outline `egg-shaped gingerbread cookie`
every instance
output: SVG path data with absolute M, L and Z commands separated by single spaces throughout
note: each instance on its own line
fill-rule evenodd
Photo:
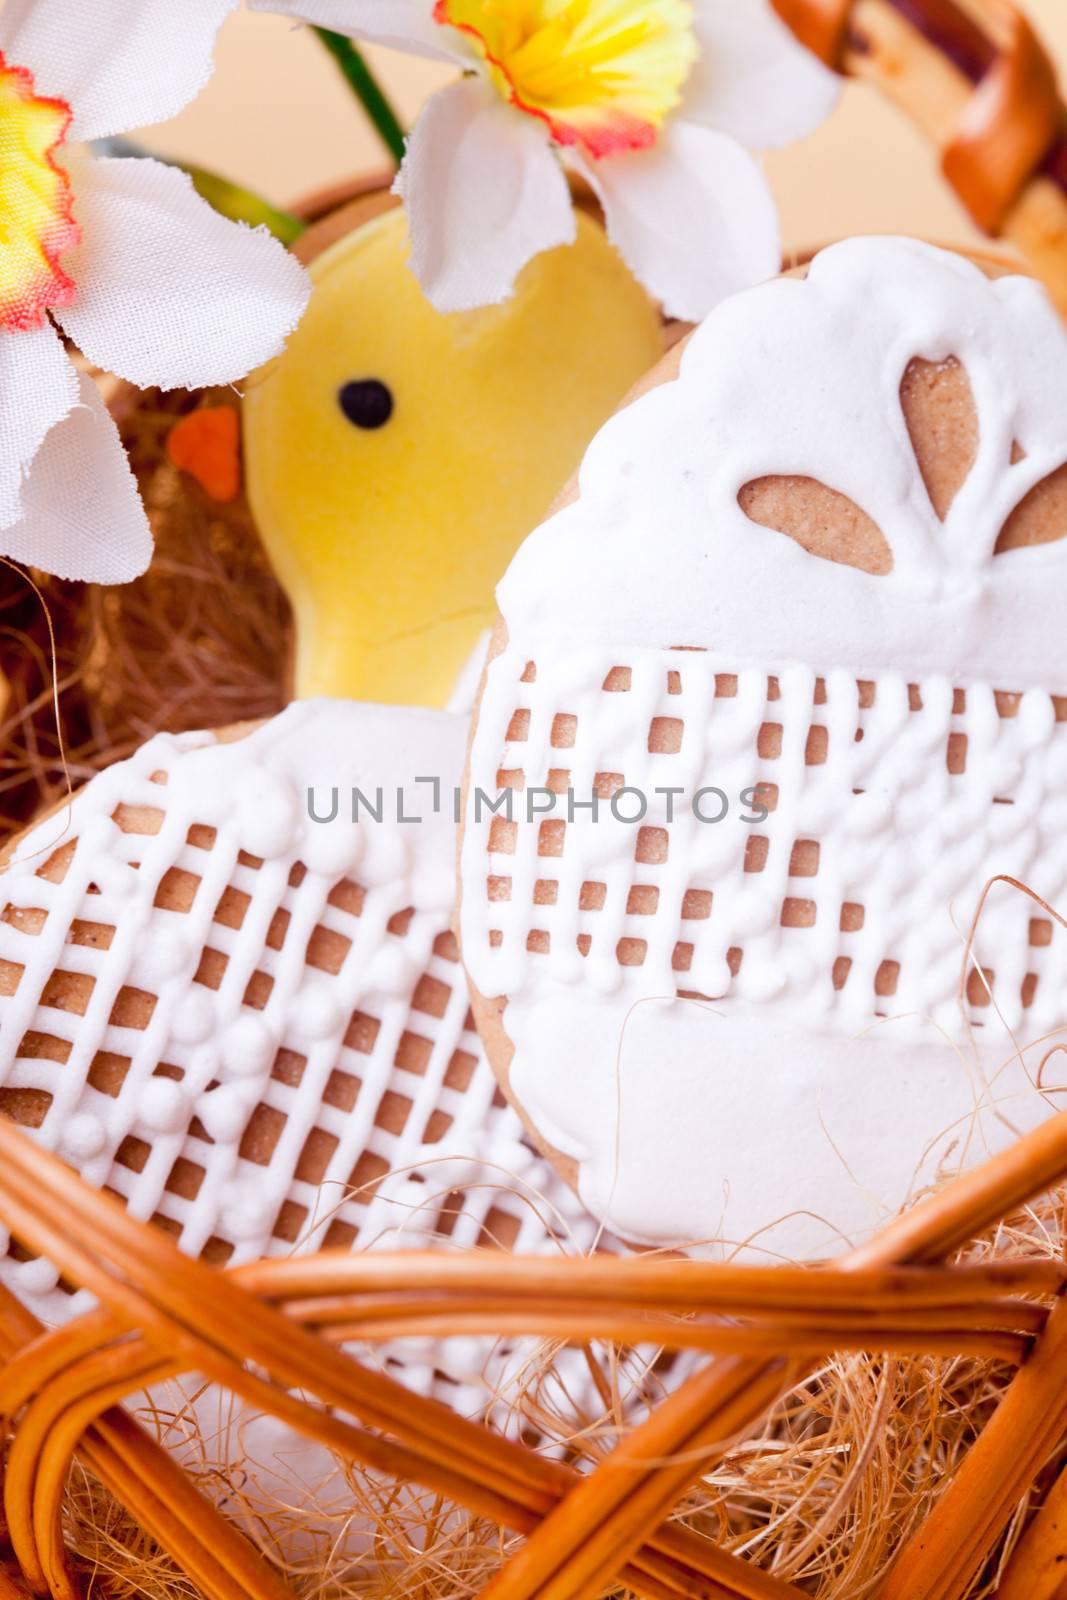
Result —
M 595 439 L 562 507 L 524 542 L 498 589 L 500 615 L 472 735 L 462 850 L 461 943 L 489 1056 L 515 1102 L 592 1210 L 627 1238 L 820 1259 L 862 1239 L 929 1186 L 1006 1142 L 1062 1104 L 1055 1044 L 1067 1022 L 1067 936 L 1051 910 L 1067 891 L 1067 659 L 1062 642 L 1067 574 L 1067 336 L 1041 286 L 912 240 L 855 239 L 823 251 L 804 277 L 787 276 L 724 302 Z
M 447 1235 L 452 1246 L 591 1249 L 597 1227 L 529 1146 L 493 1080 L 473 1026 L 451 921 L 454 891 L 454 789 L 461 775 L 467 718 L 431 711 L 318 700 L 295 703 L 271 721 L 214 734 L 158 735 L 21 837 L 0 879 L 0 1109 L 143 1220 L 164 1229 L 189 1253 L 220 1265 L 323 1248 L 418 1247 Z M 485 1408 L 485 1377 L 497 1394 L 515 1350 L 470 1340 L 388 1346 L 385 1357 L 412 1382 L 471 1412 Z M 4 1237 L 0 1279 L 48 1322 L 59 1322 L 90 1304 L 43 1259 L 30 1259 Z M 589 1377 L 582 1356 L 563 1354 L 577 1394 Z

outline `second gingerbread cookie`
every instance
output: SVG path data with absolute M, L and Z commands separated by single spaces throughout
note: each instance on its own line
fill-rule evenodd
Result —
M 1067 337 L 1041 287 L 1017 276 L 991 281 L 971 262 L 911 240 L 853 240 L 822 253 L 805 279 L 783 278 L 725 303 L 691 339 L 682 359 L 605 427 L 589 449 L 571 500 L 525 542 L 499 588 L 501 615 L 472 741 L 462 859 L 462 945 L 491 1059 L 529 1121 L 595 1212 L 630 1238 L 815 1258 L 856 1242 L 927 1188 L 1059 1107 L 1057 1057 L 1044 1059 L 1067 1019 L 1067 932 L 1013 882 L 1024 883 L 1054 905 L 1067 888 L 1067 665 L 1061 643 L 1067 575 Z

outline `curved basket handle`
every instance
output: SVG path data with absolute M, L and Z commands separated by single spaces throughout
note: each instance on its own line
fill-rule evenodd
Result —
M 966 8 L 956 0 L 771 0 L 779 14 L 800 41 L 836 71 L 868 80 L 895 101 L 939 148 L 944 175 L 976 224 L 987 234 L 1013 239 L 1067 317 L 1067 121 L 1052 60 L 1023 12 L 1008 0 L 973 0 Z
M 800 42 L 828 66 L 837 71 L 844 71 L 845 50 L 852 0 L 772 0 L 776 10 Z
M 1048 155 L 1062 129 L 1063 117 L 1054 68 L 1048 55 L 1024 15 L 1005 4 L 1002 43 L 995 60 L 970 97 L 953 140 L 942 151 L 942 166 L 946 177 L 978 225 L 988 233 L 995 234 Z

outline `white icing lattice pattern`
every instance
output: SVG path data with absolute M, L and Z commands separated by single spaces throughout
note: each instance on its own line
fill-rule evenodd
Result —
M 29 834 L 0 883 L 0 1106 L 140 1217 L 167 1229 L 189 1253 L 220 1263 L 329 1247 L 424 1245 L 433 1238 L 531 1251 L 592 1249 L 597 1227 L 531 1148 L 494 1082 L 469 1017 L 466 984 L 451 931 L 453 833 L 446 798 L 462 764 L 465 720 L 441 714 L 312 701 L 295 707 L 242 740 L 220 745 L 207 735 L 154 738 L 134 758 L 95 778 L 66 811 Z M 473 1413 L 486 1407 L 485 1368 L 494 1394 L 520 1359 L 516 1349 L 465 1338 L 443 1345 L 407 1342 L 380 1355 L 410 1383 Z M 11 1247 L 0 1277 L 48 1320 L 61 1320 L 88 1302 L 59 1288 L 54 1268 Z M 393 785 L 406 786 L 405 813 L 425 819 L 412 825 L 352 823 L 345 807 L 352 784 L 393 807 Z M 340 786 L 340 815 L 329 825 L 308 822 L 304 796 L 309 784 L 327 809 L 331 786 Z M 410 781 L 418 771 L 440 778 L 447 810 L 433 817 Z M 580 1396 L 589 1382 L 582 1356 L 565 1353 L 561 1370 Z
M 531 663 L 517 645 L 492 662 L 472 762 L 481 782 L 513 789 L 513 821 L 485 809 L 480 827 L 470 820 L 466 850 L 465 955 L 487 993 L 514 995 L 538 972 L 608 993 L 636 975 L 647 992 L 681 989 L 709 997 L 803 1005 L 808 1015 L 840 1014 L 840 1025 L 861 1024 L 877 1013 L 916 1012 L 951 1031 L 959 1027 L 964 939 L 981 887 L 999 872 L 1023 878 L 1053 903 L 1067 892 L 1067 700 L 1034 689 L 1023 695 L 885 673 L 864 681 L 843 670 L 823 677 L 804 666 L 750 665 L 698 651 L 638 651 L 623 663 L 598 649 Z M 993 1002 L 1004 1027 L 1046 1032 L 1063 1021 L 1067 940 L 1030 901 L 1009 892 L 993 895 L 975 947 L 987 979 L 967 984 L 968 1014 L 978 1023 Z M 525 806 L 531 787 L 553 793 L 536 799 L 532 821 Z M 584 801 L 600 796 L 595 820 Z

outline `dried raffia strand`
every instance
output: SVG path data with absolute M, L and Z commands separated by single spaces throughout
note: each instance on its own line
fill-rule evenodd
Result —
M 0 565 L 14 575 L 16 581 L 28 587 L 38 603 L 47 638 L 47 654 L 42 659 L 42 669 L 47 675 L 47 691 L 41 698 L 47 700 L 54 722 L 57 757 L 64 791 L 68 800 L 73 796 L 73 786 L 61 714 L 61 687 L 55 624 L 48 600 L 30 573 L 7 557 L 0 556 Z M 0 671 L 0 726 L 4 724 L 12 696 L 12 685 Z
M 611 1578 L 664 1512 L 728 1448 L 731 1437 L 753 1422 L 801 1373 L 783 1360 L 762 1364 L 729 1358 L 714 1362 L 690 1380 L 568 1495 L 484 1592 L 494 1600 L 575 1600 Z M 934 1259 L 958 1247 L 1012 1209 L 1054 1184 L 1067 1172 L 1067 1113 L 1060 1113 L 995 1159 L 953 1181 L 941 1193 L 923 1201 L 842 1262 L 842 1268 Z

